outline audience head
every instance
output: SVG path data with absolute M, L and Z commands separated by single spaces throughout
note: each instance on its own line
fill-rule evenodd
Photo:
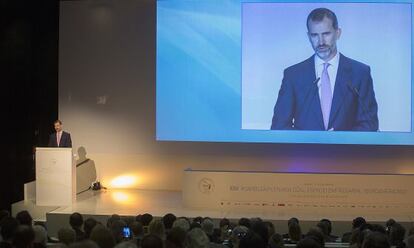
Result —
M 226 218 L 224 218 L 220 220 L 219 226 L 222 230 L 222 228 L 228 229 L 226 228 L 230 225 L 230 221 Z
M 174 220 L 173 227 L 178 227 L 185 231 L 186 232 L 190 230 L 190 225 L 189 221 L 185 218 L 178 218 L 175 222 Z
M 238 221 L 238 225 L 245 226 L 248 228 L 252 227 L 251 226 L 251 221 L 247 218 L 240 218 L 239 223 Z
M 406 230 L 405 229 L 402 225 L 398 223 L 393 223 L 395 224 L 391 225 L 389 233 L 389 237 L 391 245 L 394 246 L 400 247 L 402 245 L 405 235 Z
M 23 225 L 32 226 L 32 222 L 33 220 L 31 216 L 28 211 L 24 210 L 17 213 L 16 218 L 20 225 Z
M 135 221 L 131 223 L 130 222 L 129 226 L 134 237 L 137 238 L 142 238 L 144 235 L 144 230 L 143 225 L 139 222 Z
M 240 226 L 236 226 L 232 231 L 230 238 L 230 240 L 234 247 L 238 248 L 239 246 L 240 240 L 245 236 L 246 236 L 249 231 L 249 230 L 246 226 L 238 225 Z
M 288 226 L 293 223 L 299 224 L 299 219 L 295 217 L 293 217 L 289 219 L 288 222 Z
M 10 212 L 6 210 L 0 210 L 0 225 L 2 220 L 4 219 L 2 218 L 9 217 L 10 217 Z
M 72 228 L 76 229 L 80 229 L 82 227 L 83 223 L 83 217 L 80 213 L 76 212 L 74 213 L 72 213 L 69 218 L 69 224 L 70 224 Z
M 97 222 L 94 218 L 89 218 L 84 221 L 84 227 L 85 237 L 88 238 L 90 237 L 90 234 L 93 228 L 96 226 Z
M 269 237 L 269 235 L 267 227 L 265 223 L 261 220 L 258 219 L 252 222 L 251 230 L 257 234 L 261 237 L 265 244 L 267 244 Z
M 35 244 L 39 244 L 42 247 L 46 247 L 48 238 L 46 229 L 43 226 L 39 225 L 35 225 L 31 228 L 33 228 L 34 236 L 34 242 Z
M 153 220 L 153 216 L 151 214 L 147 213 L 146 213 L 142 215 L 140 219 L 141 222 L 144 227 L 149 225 L 152 220 Z
M 203 217 L 199 216 L 197 217 L 196 217 L 193 219 L 193 223 L 197 223 L 201 225 L 202 221 L 203 221 Z
M 362 248 L 390 248 L 390 244 L 386 235 L 382 233 L 378 232 L 370 232 L 370 233 L 366 235 L 362 244 Z
M 121 220 L 114 220 L 111 225 L 110 230 L 114 238 L 116 243 L 120 243 L 124 239 L 123 234 L 123 228 L 127 226 L 125 222 Z
M 120 221 L 121 219 L 121 217 L 119 215 L 115 214 L 114 214 L 110 216 L 107 221 L 106 226 L 107 228 L 111 228 L 113 222 L 116 221 Z
M 245 236 L 240 239 L 239 248 L 266 248 L 267 246 L 265 241 L 259 235 L 252 231 L 248 231 Z
M 283 238 L 280 234 L 276 233 L 269 238 L 269 240 L 268 244 L 269 248 L 284 248 L 284 245 Z
M 355 218 L 352 222 L 352 228 L 355 229 L 360 227 L 365 224 L 366 224 L 366 220 L 362 217 L 359 217 Z
M 170 231 L 167 236 L 167 242 L 171 243 L 176 247 L 184 247 L 184 243 L 186 238 L 186 232 L 182 229 L 179 227 L 173 227 Z
M 205 218 L 201 224 L 201 227 L 204 232 L 209 236 L 212 236 L 214 232 L 214 224 L 212 220 L 208 218 L 206 218 L 206 220 Z
M 162 220 L 158 219 L 155 219 L 151 221 L 148 228 L 149 233 L 157 236 L 163 240 L 165 240 L 165 228 Z
M 74 230 L 71 228 L 64 228 L 66 227 L 62 228 L 58 231 L 58 238 L 60 242 L 66 245 L 69 245 L 75 242 L 76 238 L 76 234 Z
M 113 248 L 115 245 L 115 240 L 110 230 L 105 227 L 102 225 L 96 225 L 93 229 L 90 236 L 90 239 L 95 242 L 101 248 Z
M 396 223 L 397 222 L 393 219 L 391 218 L 387 220 L 385 224 L 386 227 L 390 227 Z
M 16 230 L 15 236 L 13 240 L 13 244 L 15 248 L 25 248 L 32 247 L 34 242 L 35 236 L 34 232 L 31 226 L 25 225 L 19 225 Z
M 195 228 L 191 230 L 190 230 L 187 234 L 185 242 L 185 247 L 190 248 L 209 248 L 209 240 L 206 234 L 199 228 Z
M 320 247 L 324 247 L 325 245 L 325 241 L 324 236 L 321 230 L 317 227 L 311 227 L 306 235 L 306 238 L 314 239 L 315 241 L 319 243 Z
M 141 248 L 163 248 L 163 242 L 161 238 L 156 235 L 151 234 L 144 236 L 144 237 L 141 242 Z
M 275 233 L 275 228 L 273 223 L 269 221 L 266 221 L 262 223 L 266 224 L 265 225 L 268 231 L 268 237 L 270 237 L 274 235 Z
M 176 219 L 177 219 L 175 215 L 171 213 L 167 213 L 169 214 L 164 215 L 162 220 L 163 220 L 164 225 L 167 230 L 171 229 L 173 224 Z
M 332 231 L 332 222 L 328 219 L 321 219 L 320 222 L 321 224 L 322 222 L 325 230 L 321 230 L 327 235 L 330 235 Z
M 8 241 L 11 242 L 14 236 L 19 225 L 19 223 L 15 218 L 11 217 L 4 217 L 1 222 L 0 231 L 1 229 L 1 235 L 4 241 Z
M 201 228 L 201 224 L 197 222 L 192 222 L 190 225 L 190 230 L 196 228 Z
M 300 240 L 302 236 L 302 234 L 300 226 L 297 222 L 291 222 L 289 226 L 288 227 L 288 233 L 290 240 L 296 242 Z

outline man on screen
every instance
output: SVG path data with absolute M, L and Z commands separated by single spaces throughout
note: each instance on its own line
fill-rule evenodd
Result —
M 304 61 L 285 69 L 281 86 L 275 106 L 271 129 L 276 130 L 327 130 L 332 131 L 336 130 L 369 131 L 378 131 L 377 105 L 369 66 L 346 57 L 337 51 L 336 41 L 340 38 L 341 33 L 335 13 L 325 7 L 312 10 L 307 19 L 308 38 L 315 52 L 313 56 Z
M 65 147 L 70 148 L 72 147 L 72 143 L 70 134 L 67 132 L 63 131 L 63 126 L 61 121 L 60 120 L 56 120 L 54 123 L 54 128 L 56 132 L 50 135 L 49 140 L 48 146 L 51 147 Z

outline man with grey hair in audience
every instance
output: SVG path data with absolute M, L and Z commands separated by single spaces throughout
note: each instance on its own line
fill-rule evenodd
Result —
M 173 226 L 174 227 L 178 227 L 185 231 L 186 232 L 188 232 L 190 229 L 190 224 L 188 220 L 184 218 L 180 218 L 182 217 L 178 218 L 178 219 L 174 221 Z
M 202 229 L 198 228 L 194 228 L 188 232 L 186 238 L 185 243 L 185 247 L 188 248 L 208 248 L 210 247 L 210 243 L 208 238 L 204 231 Z

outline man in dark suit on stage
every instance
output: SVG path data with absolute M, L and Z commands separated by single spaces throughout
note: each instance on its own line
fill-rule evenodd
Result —
M 341 33 L 335 13 L 325 7 L 312 10 L 307 19 L 308 37 L 315 52 L 313 56 L 302 62 L 285 69 L 283 80 L 274 109 L 271 130 L 317 130 L 340 131 L 378 131 L 377 103 L 375 97 L 372 79 L 369 66 L 346 57 L 337 51 L 336 41 L 340 38 Z
M 66 147 L 70 148 L 72 147 L 72 143 L 70 134 L 67 132 L 65 132 L 62 130 L 63 126 L 61 121 L 60 120 L 56 120 L 54 123 L 54 127 L 56 132 L 50 135 L 49 140 L 48 146 L 51 147 Z

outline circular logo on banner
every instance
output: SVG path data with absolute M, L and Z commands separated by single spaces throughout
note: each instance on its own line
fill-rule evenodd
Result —
M 205 194 L 208 194 L 214 191 L 214 183 L 212 179 L 207 178 L 203 178 L 199 181 L 198 185 L 199 191 Z

